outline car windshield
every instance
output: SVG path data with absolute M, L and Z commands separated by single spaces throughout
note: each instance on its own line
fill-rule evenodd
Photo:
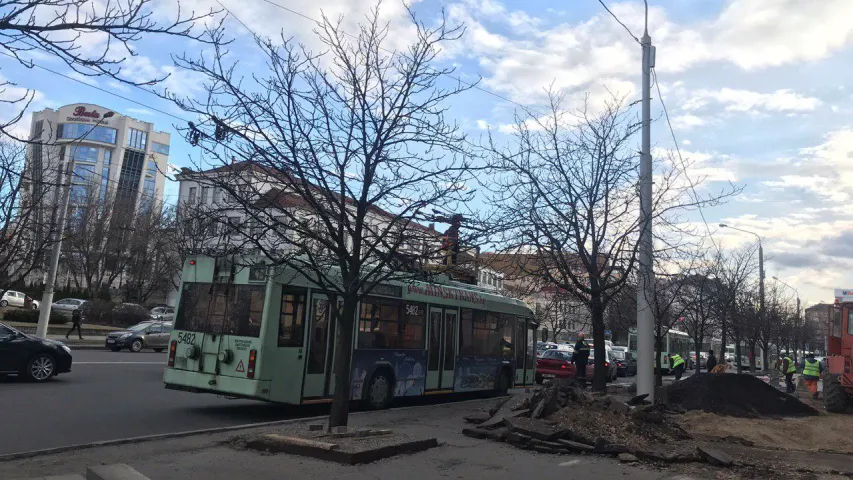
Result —
M 611 354 L 615 360 L 625 360 L 625 352 L 624 352 L 620 350 L 613 350 L 612 349 Z
M 152 325 L 152 323 L 141 323 L 139 324 L 138 324 L 128 328 L 127 330 L 134 332 L 138 332 L 144 330 Z
M 552 359 L 559 360 L 571 361 L 571 355 L 568 351 L 552 349 L 545 352 L 542 356 L 542 358 Z

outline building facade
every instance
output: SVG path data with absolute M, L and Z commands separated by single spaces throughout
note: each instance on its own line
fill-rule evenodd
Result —
M 156 131 L 153 124 L 114 112 L 111 117 L 105 117 L 109 109 L 94 104 L 72 104 L 56 109 L 47 109 L 33 113 L 30 138 L 35 142 L 29 148 L 27 159 L 27 171 L 31 179 L 32 197 L 43 203 L 53 203 L 40 210 L 49 212 L 59 201 L 59 189 L 52 195 L 39 196 L 38 191 L 42 185 L 59 183 L 60 167 L 65 166 L 71 170 L 71 183 L 70 202 L 72 206 L 84 200 L 88 187 L 97 186 L 104 198 L 110 190 L 119 198 L 127 199 L 137 206 L 162 205 L 170 143 L 170 133 Z
M 24 201 L 28 203 L 27 214 L 34 217 L 33 241 L 39 244 L 51 235 L 62 201 L 63 189 L 56 186 L 65 185 L 70 177 L 69 206 L 69 223 L 80 209 L 95 202 L 115 208 L 116 204 L 103 203 L 109 201 L 120 202 L 125 212 L 141 212 L 162 208 L 170 144 L 170 133 L 156 131 L 152 123 L 138 120 L 98 105 L 82 103 L 33 112 L 25 173 L 29 180 L 24 185 Z M 29 283 L 44 281 L 48 258 L 40 260 L 43 267 L 32 272 L 25 281 Z M 71 273 L 61 261 L 58 284 L 69 282 Z

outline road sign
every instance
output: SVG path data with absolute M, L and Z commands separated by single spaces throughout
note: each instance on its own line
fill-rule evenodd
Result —
M 240 373 L 244 373 L 245 371 L 245 369 L 244 364 L 242 360 L 240 360 L 236 368 L 236 372 Z

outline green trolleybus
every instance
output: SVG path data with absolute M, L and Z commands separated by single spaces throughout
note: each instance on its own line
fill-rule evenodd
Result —
M 173 332 L 170 339 L 168 365 L 164 373 L 165 388 L 293 404 L 329 403 L 334 392 L 333 362 L 336 326 L 330 311 L 334 301 L 315 289 L 307 278 L 287 269 L 267 267 L 217 268 L 217 259 L 198 256 L 185 262 Z M 522 301 L 504 297 L 481 288 L 447 280 L 390 282 L 378 285 L 360 304 L 354 327 L 351 399 L 365 401 L 374 408 L 386 407 L 394 397 L 505 389 L 513 386 L 531 385 L 534 381 L 536 328 L 532 310 Z

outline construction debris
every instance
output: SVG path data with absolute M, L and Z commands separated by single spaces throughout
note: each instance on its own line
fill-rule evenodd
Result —
M 778 390 L 764 381 L 747 374 L 723 374 L 701 373 L 672 384 L 666 388 L 669 403 L 679 405 L 687 410 L 699 410 L 738 417 L 753 418 L 763 416 L 795 416 L 818 415 L 819 411 L 805 404 L 794 397 Z

